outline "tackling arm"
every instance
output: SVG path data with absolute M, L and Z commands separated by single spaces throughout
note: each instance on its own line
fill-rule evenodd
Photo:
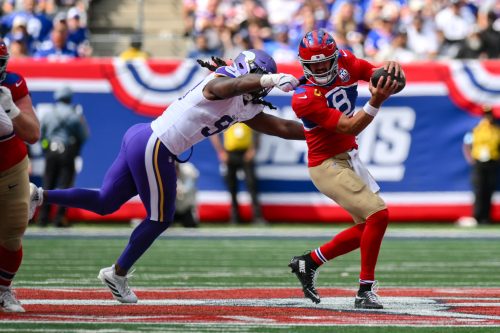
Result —
M 247 93 L 258 91 L 264 88 L 269 88 L 276 87 L 285 92 L 288 92 L 294 89 L 298 84 L 298 80 L 292 75 L 278 73 L 280 74 L 266 74 L 262 75 L 258 74 L 247 74 L 236 78 L 222 77 L 217 77 L 207 83 L 203 90 L 203 95 L 209 100 L 216 100 L 229 98 Z
M 207 83 L 203 90 L 203 95 L 209 100 L 213 100 L 224 99 L 240 95 L 251 92 L 257 91 L 263 88 L 260 83 L 260 79 L 261 75 L 255 74 L 249 74 L 235 78 L 225 77 L 217 77 Z
M 266 134 L 280 137 L 285 139 L 300 140 L 305 140 L 304 130 L 301 124 L 296 121 L 283 119 L 263 112 L 261 112 L 251 119 L 243 122 L 253 129 L 259 132 Z

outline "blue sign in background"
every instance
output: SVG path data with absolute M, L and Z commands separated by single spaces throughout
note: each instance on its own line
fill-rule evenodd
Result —
M 417 64 L 407 66 L 408 82 L 404 91 L 386 101 L 374 121 L 360 136 L 360 156 L 379 183 L 382 193 L 404 198 L 404 203 L 410 205 L 414 202 L 431 204 L 436 195 L 454 193 L 461 197 L 456 203 L 464 205 L 470 196 L 470 168 L 462 153 L 463 135 L 475 126 L 480 119 L 476 110 L 480 103 L 472 98 L 484 89 L 481 99 L 495 103 L 499 98 L 491 86 L 500 75 L 500 63 L 484 71 L 480 63 L 454 64 L 454 71 L 449 70 L 448 64 L 434 64 L 421 67 Z M 90 136 L 82 150 L 83 168 L 76 180 L 76 187 L 99 188 L 108 168 L 118 154 L 123 134 L 133 124 L 152 121 L 162 110 L 164 97 L 171 101 L 184 93 L 186 88 L 195 85 L 201 75 L 195 67 L 188 67 L 187 71 L 176 72 L 176 68 L 182 66 L 181 62 L 168 63 L 169 71 L 155 73 L 136 70 L 135 65 L 127 64 L 112 78 L 114 62 L 104 60 L 98 63 L 66 64 L 60 67 L 53 64 L 35 65 L 29 63 L 30 74 L 26 74 L 28 86 L 37 80 L 43 81 L 34 89 L 30 89 L 35 106 L 53 102 L 53 89 L 65 82 L 65 77 L 72 73 L 74 96 L 74 103 L 81 104 L 90 129 Z M 262 194 L 296 194 L 294 201 L 308 205 L 318 198 L 318 192 L 310 180 L 307 171 L 307 151 L 305 143 L 295 145 L 282 139 L 262 135 L 257 159 L 260 189 Z M 225 192 L 226 188 L 219 170 L 219 162 L 209 139 L 195 145 L 191 162 L 199 169 L 200 177 L 198 183 L 199 190 L 206 193 Z M 279 108 L 265 111 L 287 118 L 293 118 L 290 95 L 272 93 L 266 99 Z M 359 87 L 360 94 L 356 103 L 358 110 L 368 99 L 369 94 L 366 85 Z M 86 79 L 101 86 L 93 90 L 88 88 L 79 90 L 79 82 Z M 294 73 L 301 70 L 299 66 L 288 66 L 284 71 Z M 156 83 L 171 85 L 163 89 L 151 87 Z M 156 76 L 150 80 L 145 77 L 141 78 L 142 73 Z M 77 66 L 75 71 L 71 71 L 64 66 Z M 456 75 L 458 68 L 467 75 Z M 175 90 L 175 82 L 180 82 L 179 91 Z M 98 71 L 101 67 L 106 69 L 105 74 Z M 52 71 L 44 68 L 54 66 Z M 432 194 L 426 202 L 427 193 Z M 20 66 L 20 73 L 26 68 Z
M 386 102 L 384 107 L 410 107 L 416 112 L 415 124 L 411 132 L 411 145 L 407 160 L 404 162 L 405 172 L 403 180 L 396 182 L 378 180 L 384 191 L 396 192 L 441 191 L 470 191 L 469 168 L 462 154 L 462 141 L 464 134 L 477 123 L 478 117 L 458 109 L 447 97 L 425 96 L 393 98 Z M 82 151 L 84 166 L 76 181 L 76 186 L 87 187 L 99 187 L 106 171 L 118 153 L 122 136 L 131 125 L 141 122 L 149 122 L 154 118 L 138 115 L 126 108 L 111 94 L 89 93 L 74 93 L 74 103 L 81 104 L 90 129 L 91 134 Z M 208 139 L 195 146 L 191 160 L 200 171 L 199 190 L 224 190 L 225 188 L 220 176 L 217 157 Z M 303 192 L 316 191 L 311 181 L 270 180 L 260 180 L 260 187 L 263 192 Z M 35 104 L 52 102 L 52 93 L 42 92 L 32 92 L 32 98 Z M 272 96 L 268 100 L 280 108 L 289 105 L 291 98 Z M 357 104 L 363 105 L 368 98 L 360 97 Z M 268 160 L 262 164 L 272 164 Z M 303 159 L 297 163 L 305 164 Z

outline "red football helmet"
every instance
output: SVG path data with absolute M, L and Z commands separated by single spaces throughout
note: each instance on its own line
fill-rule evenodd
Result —
M 317 85 L 326 85 L 332 82 L 336 77 L 338 73 L 338 61 L 339 53 L 336 42 L 330 34 L 323 30 L 314 30 L 305 34 L 299 45 L 299 59 L 303 68 L 305 76 L 309 81 Z M 315 63 L 326 62 L 326 61 L 330 62 L 329 70 L 323 73 L 314 73 L 311 69 L 309 65 Z
M 6 45 L 3 41 L 0 41 L 0 82 L 2 82 L 5 78 L 7 74 L 6 72 L 8 60 L 9 60 L 9 53 L 8 49 Z

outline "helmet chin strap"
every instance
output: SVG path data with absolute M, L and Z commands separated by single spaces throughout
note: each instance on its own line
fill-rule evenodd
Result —
M 338 72 L 335 67 L 335 64 L 333 64 L 329 71 L 325 73 L 315 73 L 307 66 L 303 64 L 303 68 L 306 79 L 310 82 L 316 85 L 325 85 L 329 84 L 334 81 L 337 76 Z
M 323 77 L 314 77 L 315 81 L 319 84 L 321 85 L 325 85 L 332 81 L 331 75 Z
M 307 80 L 312 83 L 316 85 L 320 85 L 321 86 L 329 84 L 332 82 L 333 82 L 337 75 L 333 73 L 331 73 L 327 76 L 323 77 L 316 77 L 313 73 L 306 75 Z

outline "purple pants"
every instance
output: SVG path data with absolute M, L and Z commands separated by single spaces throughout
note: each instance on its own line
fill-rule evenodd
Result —
M 175 211 L 176 183 L 175 158 L 153 133 L 149 123 L 145 124 L 136 124 L 129 129 L 124 136 L 119 154 L 105 175 L 101 188 L 96 190 L 76 188 L 57 190 L 47 190 L 45 199 L 47 203 L 86 209 L 101 215 L 109 214 L 115 211 L 132 197 L 139 194 L 147 212 L 147 217 L 132 233 L 129 243 L 117 262 L 121 268 L 128 270 L 162 232 L 169 226 L 173 219 Z
M 148 220 L 163 222 L 172 222 L 175 211 L 176 183 L 175 158 L 153 133 L 149 123 L 134 125 L 127 131 L 123 138 L 120 152 L 115 160 L 105 175 L 101 188 L 96 190 L 75 188 L 60 190 L 46 190 L 46 202 L 66 206 L 86 209 L 101 215 L 109 214 L 115 211 L 133 196 L 139 195 L 146 209 Z

